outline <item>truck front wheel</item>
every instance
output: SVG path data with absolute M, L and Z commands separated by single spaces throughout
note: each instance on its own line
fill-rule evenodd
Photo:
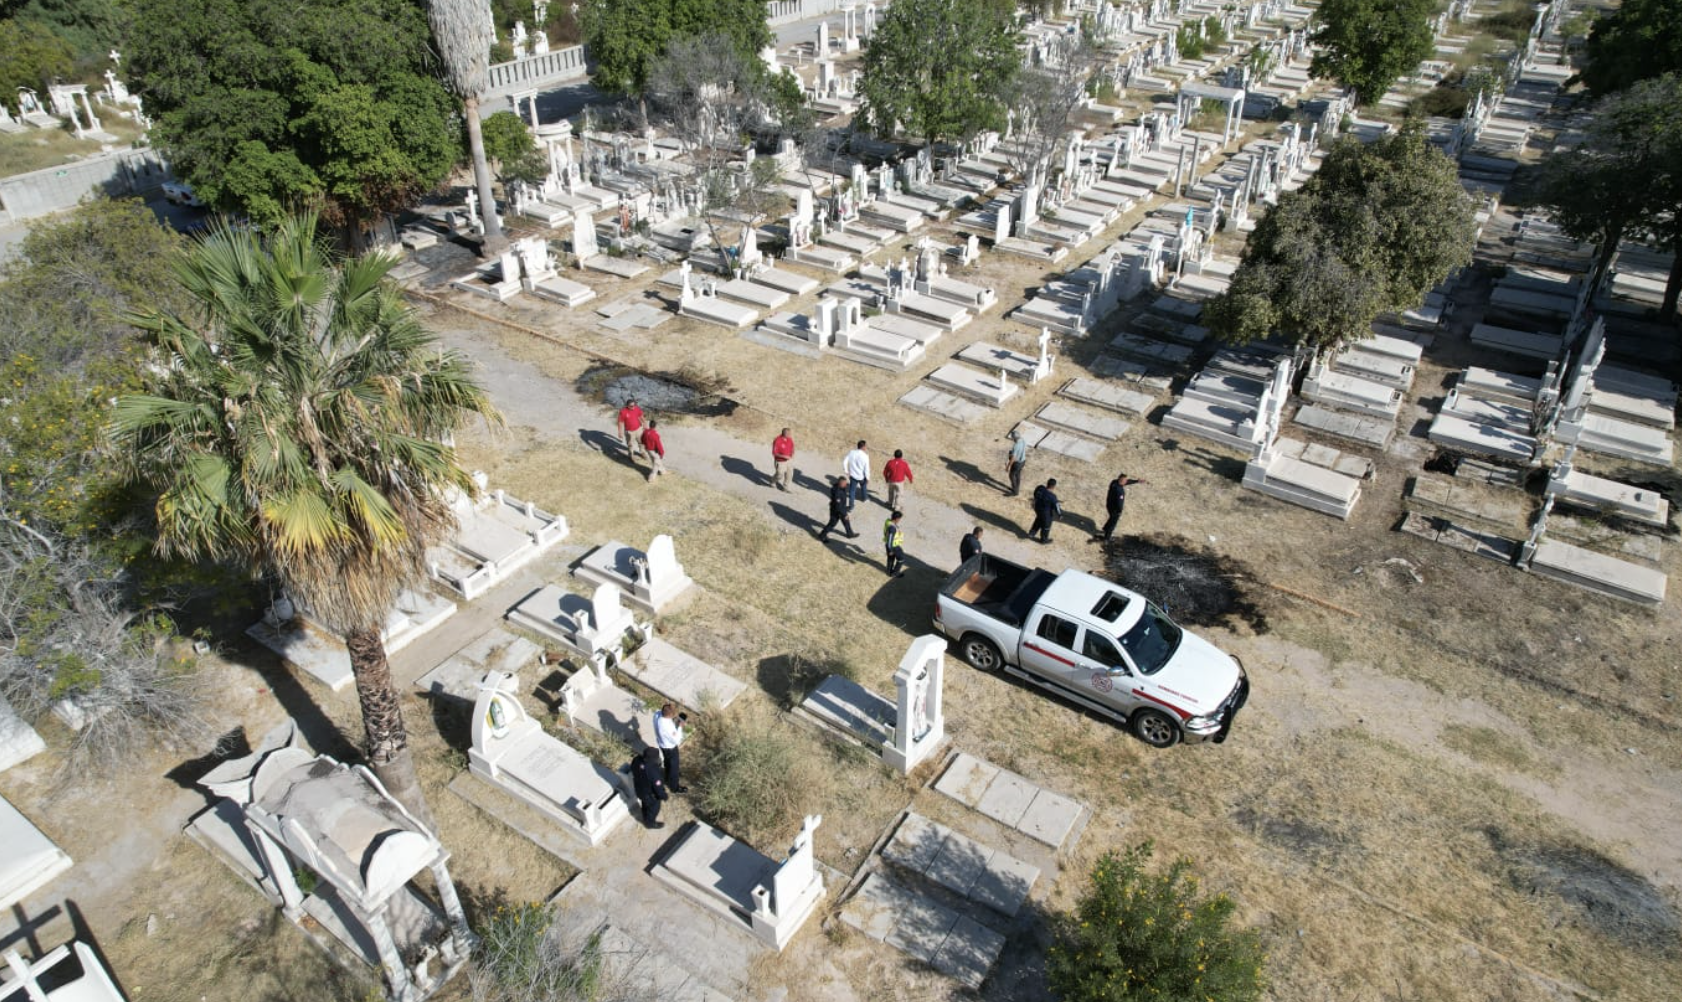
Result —
M 960 646 L 961 654 L 964 661 L 975 669 L 986 672 L 996 672 L 1002 665 L 1002 657 L 998 649 L 991 641 L 977 634 L 969 634 L 964 637 Z
M 1142 709 L 1135 712 L 1129 720 L 1130 728 L 1139 739 L 1154 747 L 1165 748 L 1174 745 L 1180 738 L 1179 729 L 1167 715 L 1153 709 Z

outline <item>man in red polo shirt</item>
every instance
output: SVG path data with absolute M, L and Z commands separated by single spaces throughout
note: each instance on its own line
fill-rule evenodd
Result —
M 627 400 L 618 413 L 616 422 L 628 455 L 635 457 L 638 453 L 638 437 L 643 427 L 643 412 L 633 397 Z
M 647 424 L 647 428 L 642 432 L 640 441 L 642 449 L 650 460 L 652 465 L 647 477 L 648 481 L 652 482 L 656 477 L 666 472 L 663 461 L 664 453 L 663 445 L 660 435 L 657 430 L 658 420 L 650 419 Z
M 792 459 L 796 449 L 789 433 L 789 429 L 785 427 L 772 443 L 773 473 L 773 486 L 782 491 L 787 491 L 792 469 Z
M 895 511 L 901 507 L 900 503 L 904 487 L 915 480 L 908 463 L 904 460 L 902 450 L 896 449 L 884 468 L 884 478 L 888 485 L 888 508 Z

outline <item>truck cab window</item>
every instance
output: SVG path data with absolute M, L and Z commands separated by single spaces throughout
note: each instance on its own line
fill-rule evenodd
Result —
M 1069 650 L 1075 650 L 1077 627 L 1075 623 L 1046 613 L 1041 619 L 1036 630 L 1038 636 L 1050 643 Z
M 1143 614 L 1131 630 L 1119 640 L 1144 675 L 1153 675 L 1168 662 L 1179 646 L 1182 636 L 1181 628 L 1153 603 L 1147 602 Z
M 1112 641 L 1103 634 L 1089 628 L 1085 631 L 1081 652 L 1083 656 L 1109 668 L 1126 667 L 1126 663 Z

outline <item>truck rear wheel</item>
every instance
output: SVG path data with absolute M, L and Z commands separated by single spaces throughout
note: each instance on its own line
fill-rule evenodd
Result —
M 986 672 L 997 672 L 1003 664 L 1002 657 L 997 647 L 989 640 L 977 634 L 969 634 L 964 637 L 960 645 L 961 656 L 965 662 L 975 669 Z
M 1129 720 L 1130 728 L 1139 739 L 1154 747 L 1163 748 L 1172 746 L 1179 740 L 1180 734 L 1179 729 L 1167 715 L 1154 709 L 1142 709 L 1135 712 Z

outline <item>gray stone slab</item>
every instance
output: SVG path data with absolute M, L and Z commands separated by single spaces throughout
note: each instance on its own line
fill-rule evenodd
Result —
M 1038 791 L 1038 787 L 1018 775 L 1002 770 L 989 785 L 985 793 L 974 808 L 981 813 L 1013 828 L 1019 824 Z
M 924 962 L 932 960 L 959 919 L 959 914 L 923 895 L 912 892 L 906 901 L 891 932 L 885 937 L 884 942 Z
M 1015 826 L 1025 834 L 1054 848 L 1059 848 L 1079 818 L 1083 809 L 1079 802 L 1041 787 Z
M 446 695 L 469 701 L 477 700 L 479 680 L 489 671 L 517 673 L 535 666 L 540 652 L 537 645 L 498 626 L 484 633 L 416 680 L 416 685 L 420 690 L 437 695 Z
M 978 804 L 992 782 L 1001 772 L 1000 768 L 961 751 L 934 786 L 937 791 L 973 808 Z
M 72 859 L 4 798 L 0 798 L 0 908 L 10 908 L 72 866 Z
M 775 865 L 768 857 L 710 825 L 696 823 L 695 827 L 658 865 L 668 873 L 707 898 L 751 914 L 754 907 L 752 889 L 764 882 Z
M 651 638 L 634 656 L 621 665 L 621 670 L 640 683 L 660 694 L 691 708 L 699 708 L 705 703 L 725 708 L 747 688 L 746 684 L 672 645 L 657 636 Z
M 1059 395 L 1121 413 L 1146 413 L 1156 400 L 1155 395 L 1140 392 L 1110 383 L 1083 377 L 1078 377 L 1069 381 L 1057 391 Z
M 1129 422 L 1116 417 L 1096 412 L 1078 405 L 1053 399 L 1042 406 L 1035 416 L 1039 421 L 1067 431 L 1079 433 L 1106 441 L 1114 441 L 1126 433 L 1130 427 Z
M 1008 917 L 1015 917 L 1031 892 L 1040 872 L 1038 867 L 1000 851 L 994 853 L 968 891 L 969 898 Z
M 870 873 L 855 895 L 848 901 L 841 914 L 843 921 L 872 939 L 883 941 L 891 934 L 900 916 L 909 906 L 913 897 L 913 892 L 879 873 Z
M 949 832 L 941 845 L 940 851 L 924 872 L 928 878 L 960 895 L 967 897 L 978 876 L 983 872 L 996 850 L 956 832 Z
M 1668 577 L 1661 571 L 1555 540 L 1544 539 L 1537 548 L 1530 568 L 1533 572 L 1631 602 L 1652 606 L 1664 603 Z
M 826 725 L 857 740 L 868 748 L 878 750 L 891 738 L 897 717 L 897 710 L 893 703 L 842 676 L 831 675 L 811 691 L 800 705 L 800 710 Z
M 974 425 L 984 419 L 992 409 L 924 384 L 919 384 L 898 399 L 902 405 L 961 425 Z
M 979 988 L 1002 949 L 1005 941 L 1004 935 L 985 927 L 964 916 L 956 923 L 930 961 L 935 969 L 973 988 Z
M 1074 459 L 1086 462 L 1095 462 L 1107 446 L 1102 443 L 1063 430 L 1050 430 L 1040 441 L 1036 447 Z
M 951 834 L 950 830 L 915 813 L 908 813 L 882 852 L 884 858 L 917 873 L 925 873 L 938 857 L 947 838 Z

